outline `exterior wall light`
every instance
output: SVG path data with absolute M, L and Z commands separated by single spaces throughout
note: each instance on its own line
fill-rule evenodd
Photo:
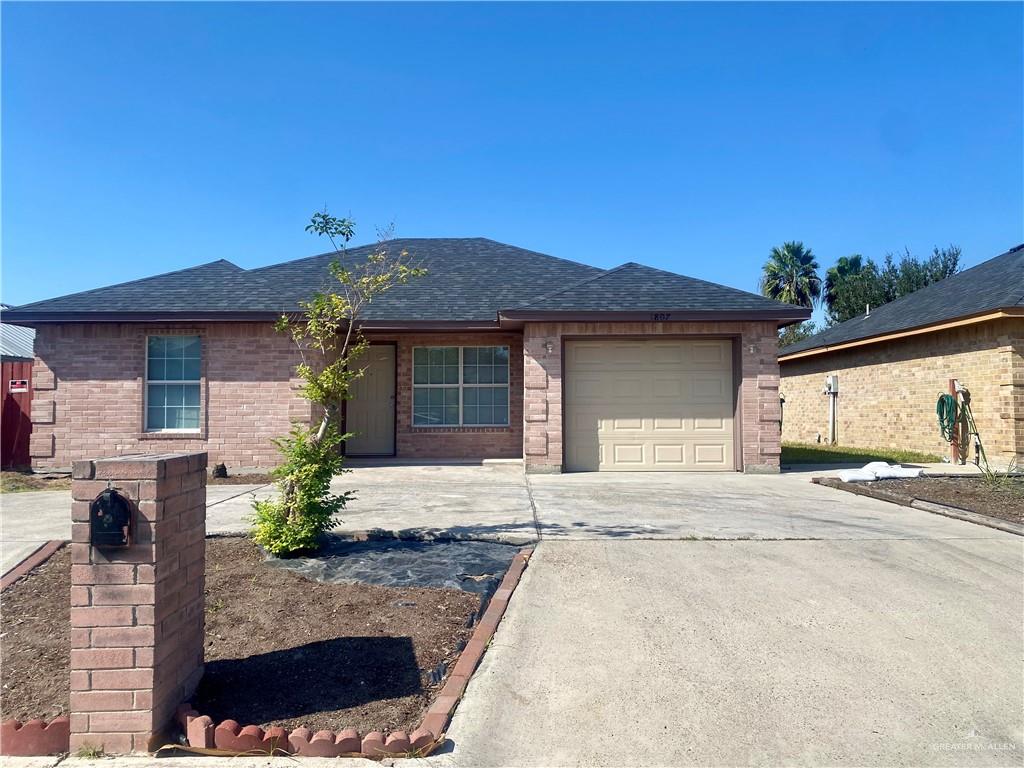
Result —
M 553 353 L 554 345 L 552 341 L 549 340 L 544 342 L 544 347 L 547 353 Z

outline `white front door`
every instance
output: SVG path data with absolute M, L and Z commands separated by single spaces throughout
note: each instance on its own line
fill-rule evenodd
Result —
M 346 442 L 346 456 L 392 456 L 395 450 L 395 347 L 391 345 L 370 345 L 356 365 L 365 369 L 363 376 L 354 382 L 351 392 L 352 397 L 346 404 L 346 430 L 354 435 Z

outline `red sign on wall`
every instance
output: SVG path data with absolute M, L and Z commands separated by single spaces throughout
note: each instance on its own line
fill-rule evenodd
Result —
M 14 380 L 9 380 L 9 386 L 8 391 L 12 393 L 22 393 L 28 391 L 28 381 L 23 379 L 16 379 Z

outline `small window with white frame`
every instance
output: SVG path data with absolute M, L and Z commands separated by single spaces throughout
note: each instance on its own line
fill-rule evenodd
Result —
M 145 430 L 149 432 L 198 432 L 200 427 L 200 381 L 201 346 L 200 337 L 196 335 L 154 335 L 147 337 L 147 348 L 145 402 Z
M 424 427 L 468 426 L 509 426 L 509 347 L 504 346 L 488 347 L 418 347 L 413 349 L 413 425 Z

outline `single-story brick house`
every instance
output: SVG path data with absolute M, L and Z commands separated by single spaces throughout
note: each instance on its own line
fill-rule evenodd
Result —
M 389 247 L 404 249 L 427 274 L 378 298 L 364 315 L 361 327 L 371 342 L 364 376 L 346 409 L 347 455 L 422 459 L 523 458 L 528 471 L 597 470 L 695 470 L 778 471 L 780 448 L 777 328 L 807 318 L 808 311 L 742 291 L 630 263 L 606 270 L 482 239 L 397 239 Z M 298 358 L 289 338 L 273 330 L 272 321 L 327 284 L 327 267 L 336 254 L 325 254 L 248 271 L 224 261 L 18 307 L 4 319 L 37 328 L 31 453 L 34 467 L 67 467 L 82 457 L 146 451 L 207 449 L 211 460 L 236 468 L 266 468 L 278 461 L 270 439 L 313 417 L 309 404 L 297 395 L 294 371 Z M 347 250 L 346 259 L 364 258 L 371 246 Z
M 828 436 L 829 403 L 823 391 L 825 376 L 838 376 L 836 427 L 838 443 L 844 446 L 898 448 L 947 455 L 951 448 L 940 436 L 935 407 L 939 394 L 949 392 L 949 379 L 956 379 L 969 389 L 978 429 L 990 461 L 1006 464 L 1014 457 L 1024 463 L 1024 244 L 999 256 L 780 350 L 781 394 L 784 399 L 783 440 L 809 443 Z

